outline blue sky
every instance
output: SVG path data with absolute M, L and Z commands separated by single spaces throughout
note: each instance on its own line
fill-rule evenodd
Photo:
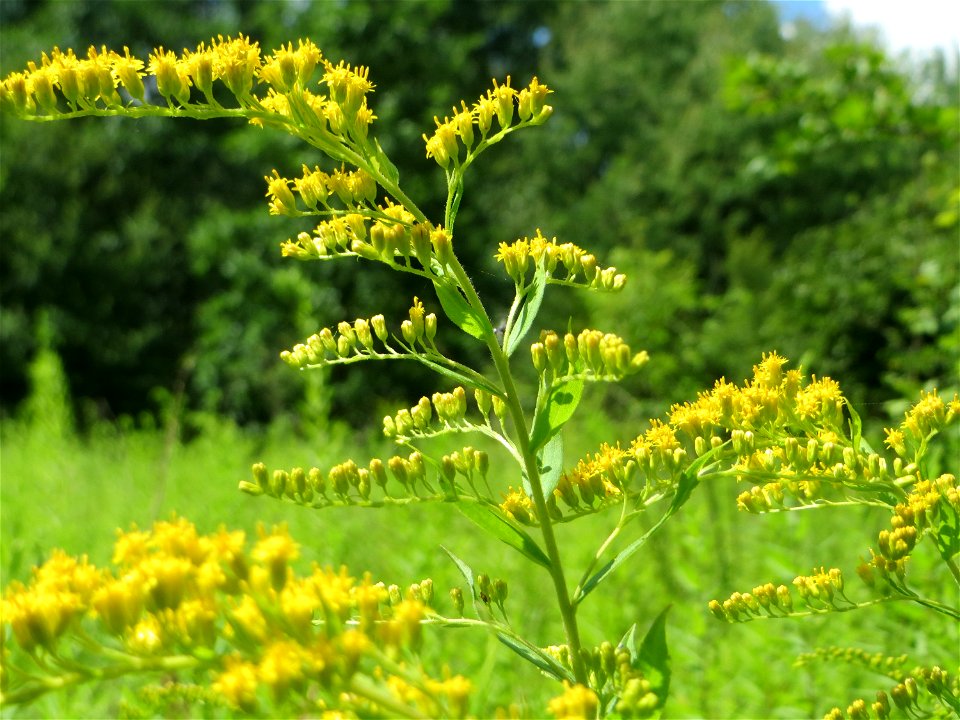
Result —
M 803 17 L 815 23 L 828 23 L 833 18 L 849 17 L 855 25 L 875 27 L 889 50 L 895 53 L 906 51 L 926 53 L 938 47 L 949 51 L 960 45 L 960 3 L 953 0 L 777 0 L 785 20 Z

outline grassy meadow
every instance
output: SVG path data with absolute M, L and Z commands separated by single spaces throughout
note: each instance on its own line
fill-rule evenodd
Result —
M 352 456 L 359 462 L 393 453 L 383 439 L 356 437 L 339 428 L 307 440 L 279 427 L 257 435 L 223 422 L 206 422 L 206 429 L 186 443 L 177 439 L 176 427 L 142 429 L 101 424 L 81 438 L 55 424 L 36 421 L 3 423 L 0 552 L 3 586 L 26 577 L 54 546 L 108 564 L 115 530 L 135 523 L 142 528 L 175 512 L 192 520 L 203 533 L 224 525 L 255 534 L 257 525 L 285 522 L 302 546 L 301 564 L 341 565 L 400 587 L 432 576 L 443 604 L 448 590 L 463 580 L 439 546 L 448 547 L 477 571 L 509 581 L 507 608 L 511 620 L 544 645 L 561 642 L 562 630 L 551 605 L 543 603 L 550 577 L 533 570 L 516 552 L 483 534 L 451 507 L 427 505 L 388 510 L 347 509 L 318 511 L 243 495 L 236 488 L 257 459 L 271 467 L 328 466 Z M 845 706 L 855 697 L 869 697 L 892 683 L 859 667 L 835 661 L 796 666 L 796 658 L 819 647 L 846 646 L 893 655 L 907 653 L 914 663 L 952 658 L 958 629 L 934 614 L 898 603 L 859 612 L 797 620 L 728 625 L 712 619 L 706 602 L 764 582 L 785 583 L 819 565 L 842 567 L 856 598 L 855 565 L 888 521 L 886 513 L 859 509 L 751 516 L 736 511 L 734 485 L 700 486 L 693 498 L 647 547 L 607 582 L 580 611 L 587 644 L 619 636 L 635 621 L 643 630 L 666 605 L 671 605 L 667 631 L 674 672 L 667 717 L 818 717 L 835 704 Z M 526 716 L 539 716 L 556 687 L 492 638 L 471 630 L 429 632 L 426 658 L 476 679 L 475 714 L 493 706 L 518 705 Z M 134 690 L 115 682 L 52 694 L 26 707 L 4 710 L 4 717 L 101 717 L 122 714 Z M 573 583 L 614 520 L 602 515 L 558 527 Z M 585 409 L 567 447 L 567 465 L 603 441 L 631 439 L 643 427 L 619 427 L 597 410 Z M 913 571 L 917 586 L 943 598 L 950 582 L 920 550 Z M 491 471 L 491 479 L 505 487 L 517 480 Z M 495 470 L 496 448 L 488 447 Z

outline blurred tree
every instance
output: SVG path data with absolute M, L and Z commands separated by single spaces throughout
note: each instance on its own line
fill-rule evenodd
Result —
M 957 171 L 956 65 L 940 59 L 908 73 L 848 30 L 801 29 L 789 42 L 782 37 L 775 6 L 769 3 L 709 2 L 478 3 L 455 0 L 332 3 L 183 0 L 164 2 L 4 0 L 0 65 L 9 72 L 50 47 L 104 43 L 146 55 L 157 45 L 180 49 L 216 34 L 248 33 L 266 49 L 308 35 L 331 57 L 371 66 L 381 140 L 420 204 L 439 218 L 443 178 L 425 157 L 421 135 L 460 98 L 471 99 L 509 71 L 520 85 L 536 73 L 557 92 L 556 114 L 544 128 L 493 152 L 472 173 L 458 239 L 483 297 L 495 308 L 509 301 L 492 257 L 498 242 L 542 231 L 586 246 L 631 274 L 626 294 L 586 306 L 574 295 L 548 306 L 547 325 L 602 325 L 611 312 L 627 317 L 632 342 L 646 345 L 655 358 L 624 398 L 641 414 L 656 413 L 664 400 L 680 400 L 720 375 L 744 378 L 761 351 L 776 348 L 819 373 L 835 373 L 861 401 L 881 403 L 907 385 L 948 384 L 956 350 L 956 205 Z M 96 122 L 42 127 L 0 121 L 0 363 L 0 401 L 5 412 L 24 397 L 37 313 L 49 307 L 54 339 L 78 397 L 95 399 L 107 415 L 142 411 L 154 387 L 173 387 L 185 375 L 189 407 L 261 422 L 297 408 L 309 379 L 277 363 L 276 352 L 326 324 L 376 311 L 399 317 L 423 288 L 388 270 L 357 275 L 341 264 L 298 264 L 278 259 L 277 244 L 304 224 L 267 216 L 260 178 L 275 166 L 286 175 L 320 159 L 292 141 L 229 123 Z M 420 379 L 415 369 L 396 367 L 370 381 L 347 371 L 328 379 L 326 401 L 340 417 L 366 411 L 358 397 L 405 398 Z
M 956 345 L 957 231 L 943 220 L 957 182 L 956 65 L 940 59 L 917 69 L 895 67 L 880 49 L 845 29 L 802 28 L 792 40 L 782 38 L 774 6 L 763 3 L 599 3 L 565 5 L 563 22 L 557 22 L 546 74 L 563 101 L 544 131 L 498 167 L 511 205 L 548 220 L 542 230 L 595 249 L 630 274 L 626 292 L 588 307 L 592 321 L 575 308 L 570 313 L 599 326 L 613 313 L 629 318 L 631 340 L 650 349 L 654 361 L 636 380 L 630 403 L 642 416 L 664 402 L 687 397 L 719 376 L 745 378 L 762 351 L 777 348 L 816 373 L 835 373 L 854 397 L 881 415 L 890 396 L 905 390 L 901 383 L 954 385 L 957 357 L 940 352 Z M 522 175 L 535 165 L 541 173 Z
M 112 416 L 149 409 L 152 388 L 176 386 L 178 375 L 186 374 L 190 407 L 227 414 L 240 421 L 262 421 L 296 409 L 308 378 L 292 372 L 277 360 L 278 351 L 351 313 L 403 314 L 417 289 L 389 271 L 358 279 L 343 265 L 300 265 L 279 259 L 278 243 L 307 226 L 267 216 L 261 179 L 273 166 L 290 175 L 319 158 L 290 140 L 228 123 L 84 122 L 38 127 L 4 118 L 0 127 L 0 231 L 5 239 L 0 248 L 0 363 L 0 400 L 5 413 L 25 396 L 27 360 L 36 351 L 32 330 L 38 311 L 49 307 L 55 341 L 77 396 L 96 403 L 98 414 Z M 442 177 L 425 157 L 421 134 L 459 98 L 481 93 L 494 73 L 530 74 L 538 53 L 531 35 L 552 13 L 554 4 L 474 3 L 440 0 L 412 3 L 378 1 L 334 3 L 179 0 L 164 3 L 81 0 L 73 2 L 6 0 L 0 7 L 3 32 L 0 66 L 8 73 L 53 47 L 126 46 L 143 58 L 156 46 L 179 49 L 219 34 L 247 33 L 267 50 L 298 37 L 310 36 L 330 58 L 369 65 L 378 89 L 374 99 L 384 144 L 424 206 L 441 215 Z M 378 375 L 379 386 L 359 385 L 348 372 L 333 379 L 331 400 L 338 415 L 357 411 L 357 393 L 401 396 L 411 378 L 406 367 Z

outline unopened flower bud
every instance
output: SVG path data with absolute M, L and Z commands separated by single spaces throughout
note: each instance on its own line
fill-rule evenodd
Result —
M 548 363 L 546 351 L 544 345 L 539 342 L 531 344 L 531 353 L 533 365 L 539 374 L 542 374 L 546 368 Z
M 441 472 L 445 479 L 446 479 L 452 483 L 456 475 L 456 466 L 453 457 L 449 455 L 443 455 L 441 462 Z
M 368 350 L 373 350 L 373 338 L 370 327 L 369 321 L 361 318 L 356 320 L 354 323 L 354 328 L 355 335 L 359 342 Z
M 580 263 L 585 276 L 586 281 L 589 283 L 593 281 L 597 273 L 597 265 L 596 258 L 591 254 L 583 254 L 580 259 Z
M 266 466 L 261 461 L 252 466 L 252 473 L 257 485 L 263 490 L 267 490 L 269 487 L 269 475 Z
M 478 388 L 474 392 L 475 401 L 480 412 L 484 419 L 488 417 L 491 406 L 491 395 L 487 392 Z
M 455 611 L 458 616 L 462 617 L 464 608 L 464 598 L 462 590 L 458 586 L 450 589 L 449 593 L 454 606 Z
M 285 488 L 287 483 L 288 473 L 282 470 L 275 470 L 271 478 L 269 492 L 274 497 L 282 497 Z
M 402 595 L 399 586 L 395 584 L 392 584 L 387 588 L 389 601 L 392 606 L 399 605 L 402 601 Z
M 404 320 L 401 324 L 401 332 L 402 336 L 409 346 L 413 346 L 416 342 L 418 338 L 413 324 L 410 320 Z
M 779 585 L 776 589 L 776 597 L 778 606 L 788 612 L 792 610 L 792 597 L 788 587 L 784 585 Z
M 446 263 L 450 259 L 452 252 L 452 245 L 449 237 L 443 228 L 435 228 L 431 234 L 431 241 L 434 249 L 434 253 L 441 263 Z
M 387 324 L 382 315 L 374 315 L 370 320 L 370 324 L 373 328 L 373 331 L 380 340 L 380 342 L 387 342 Z
M 395 456 L 388 460 L 388 468 L 400 484 L 405 487 L 408 485 L 408 477 L 406 464 L 403 458 Z
M 480 599 L 486 604 L 490 603 L 492 599 L 492 585 L 491 580 L 487 574 L 481 574 L 476 577 L 477 589 L 478 590 Z
M 572 368 L 576 366 L 580 358 L 579 345 L 575 336 L 571 332 L 564 335 L 564 347 L 568 361 Z
M 383 462 L 378 458 L 374 458 L 369 461 L 368 468 L 369 472 L 376 484 L 382 488 L 385 488 L 387 481 L 387 477 Z
M 492 402 L 492 406 L 495 414 L 500 421 L 502 426 L 505 422 L 506 418 L 506 405 L 504 399 L 497 395 L 493 395 L 491 398 Z
M 489 457 L 486 451 L 475 451 L 474 458 L 475 467 L 482 477 L 486 478 L 489 468 Z
M 463 419 L 466 413 L 467 409 L 466 393 L 463 387 L 458 386 L 451 392 L 455 401 L 455 411 L 457 419 Z
M 420 582 L 420 596 L 423 603 L 431 606 L 434 598 L 434 587 L 432 579 L 426 578 Z
M 494 602 L 501 606 L 506 601 L 508 594 L 508 587 L 505 580 L 498 578 L 493 581 L 492 598 Z
M 422 223 L 418 223 L 412 228 L 411 235 L 411 244 L 416 257 L 426 271 L 430 272 L 430 259 L 432 246 L 430 236 L 430 229 L 428 224 Z
M 326 486 L 324 477 L 321 471 L 317 467 L 312 467 L 307 474 L 307 479 L 312 490 L 318 495 L 324 495 Z
M 424 331 L 428 342 L 432 343 L 437 333 L 437 317 L 435 313 L 429 313 L 424 318 Z

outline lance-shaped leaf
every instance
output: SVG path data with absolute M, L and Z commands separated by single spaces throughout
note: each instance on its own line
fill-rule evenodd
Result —
M 546 568 L 550 568 L 550 561 L 538 544 L 523 530 L 510 520 L 494 505 L 469 502 L 461 502 L 456 505 L 461 513 L 483 530 L 516 550 L 532 561 Z
M 540 649 L 520 642 L 516 639 L 502 633 L 497 633 L 498 640 L 517 654 L 550 676 L 559 681 L 576 682 L 572 672 L 565 668 L 554 658 Z
M 453 279 L 449 277 L 443 277 L 433 282 L 437 296 L 447 317 L 465 332 L 474 337 L 481 340 L 493 332 L 489 320 L 470 305 Z
M 695 488 L 699 483 L 699 472 L 713 456 L 715 450 L 701 456 L 684 471 L 679 480 L 670 506 L 653 527 L 621 551 L 590 577 L 582 580 L 574 595 L 573 602 L 578 605 L 604 580 L 621 565 L 646 544 L 646 543 L 661 526 L 686 503 Z
M 571 379 L 552 384 L 547 391 L 543 402 L 538 402 L 538 408 L 533 423 L 530 441 L 531 449 L 535 451 L 543 447 L 554 436 L 558 433 L 563 426 L 572 416 L 580 401 L 584 385 L 584 381 L 580 379 Z
M 655 619 L 638 647 L 636 643 L 636 624 L 632 625 L 619 643 L 619 647 L 629 651 L 631 667 L 643 673 L 644 677 L 650 684 L 651 690 L 658 698 L 654 714 L 650 717 L 659 718 L 668 695 L 671 675 L 670 659 L 666 637 L 666 617 L 671 606 L 667 606 Z
M 529 330 L 539 311 L 543 298 L 546 286 L 546 271 L 542 259 L 534 275 L 532 282 L 524 288 L 522 292 L 518 294 L 514 304 L 520 303 L 519 312 L 515 318 L 511 312 L 511 322 L 506 331 L 503 345 L 504 351 L 508 357 L 514 352 Z
M 558 433 L 546 443 L 537 456 L 540 473 L 540 478 L 544 499 L 548 499 L 558 485 L 563 469 L 563 433 Z M 533 492 L 525 473 L 523 479 L 523 486 L 528 496 L 532 497 Z

